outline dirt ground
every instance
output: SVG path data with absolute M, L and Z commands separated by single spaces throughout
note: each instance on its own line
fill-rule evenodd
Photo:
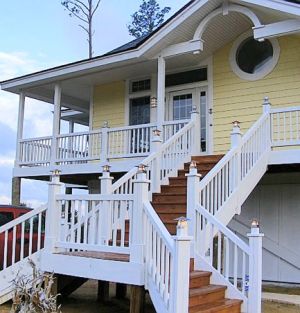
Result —
M 94 281 L 89 281 L 80 288 L 69 297 L 63 300 L 62 305 L 62 313 L 125 313 L 129 312 L 129 300 L 124 300 L 120 301 L 113 298 L 113 297 L 115 291 L 113 285 L 110 290 L 111 296 L 111 301 L 105 305 L 100 305 L 96 300 L 97 289 L 97 285 Z M 300 313 L 300 307 L 298 306 L 285 305 L 274 303 L 268 302 L 263 303 L 263 308 L 262 313 Z M 10 304 L 0 306 L 0 313 L 9 313 L 10 309 Z M 148 300 L 146 306 L 146 313 L 155 313 L 155 312 Z

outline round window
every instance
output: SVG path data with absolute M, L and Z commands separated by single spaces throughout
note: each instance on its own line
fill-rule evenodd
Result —
M 279 45 L 276 39 L 265 40 L 261 42 L 255 40 L 248 32 L 239 37 L 237 41 L 233 45 L 230 58 L 230 62 L 233 70 L 240 78 L 248 80 L 254 80 L 261 79 L 272 71 L 276 65 L 278 61 L 279 57 Z

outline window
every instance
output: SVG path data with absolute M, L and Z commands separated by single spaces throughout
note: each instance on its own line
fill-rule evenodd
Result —
M 144 97 L 134 98 L 130 99 L 130 116 L 129 121 L 130 125 L 134 125 L 145 124 L 150 123 L 150 96 L 148 96 Z
M 199 69 L 183 72 L 172 74 L 166 75 L 166 87 L 168 87 L 185 84 L 193 83 L 201 81 L 206 81 L 207 79 L 207 68 L 202 68 L 200 69 Z
M 185 94 L 181 95 L 175 95 L 173 98 L 173 119 L 176 120 L 189 119 L 191 115 L 192 107 L 193 103 L 192 94 Z
M 269 74 L 274 68 L 278 62 L 280 50 L 278 42 L 276 39 L 267 39 L 262 42 L 260 42 L 254 39 L 252 33 L 246 32 L 248 33 L 244 34 L 237 39 L 232 48 L 230 56 L 230 61 L 232 69 L 236 75 L 243 79 L 248 80 L 257 80 L 262 78 Z
M 144 91 L 150 91 L 151 89 L 151 81 L 150 79 L 147 79 L 143 80 L 135 81 L 131 82 L 130 92 L 133 93 Z

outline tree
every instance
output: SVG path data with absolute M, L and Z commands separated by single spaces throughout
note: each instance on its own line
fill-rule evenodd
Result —
M 162 24 L 164 20 L 165 15 L 172 9 L 170 7 L 166 7 L 161 10 L 159 4 L 154 0 L 144 0 L 140 6 L 139 10 L 132 15 L 131 14 L 132 20 L 131 25 L 127 25 L 128 30 L 130 35 L 136 37 L 134 38 L 139 38 L 149 34 L 150 33 Z
M 94 6 L 93 1 L 94 0 L 61 0 L 61 4 L 70 12 L 69 14 L 71 17 L 74 16 L 80 20 L 84 24 L 79 24 L 79 28 L 80 27 L 87 33 L 88 37 L 87 42 L 88 40 L 89 50 L 89 58 L 92 58 L 93 54 L 93 39 L 94 31 L 92 25 L 93 27 L 93 19 L 94 15 L 98 8 L 101 1 L 102 0 L 96 0 L 96 4 Z

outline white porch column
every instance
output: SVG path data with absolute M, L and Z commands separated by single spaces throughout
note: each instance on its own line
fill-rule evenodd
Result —
M 24 120 L 25 104 L 26 97 L 24 92 L 21 92 L 19 95 L 19 101 L 18 120 L 17 131 L 16 150 L 16 154 L 15 165 L 18 166 L 20 159 L 20 140 L 23 139 Z
M 253 220 L 251 227 L 251 233 L 246 235 L 249 237 L 250 252 L 249 265 L 249 285 L 248 308 L 248 312 L 255 313 L 261 313 L 261 304 L 262 282 L 262 239 L 264 234 L 260 233 L 259 225 L 257 221 Z
M 61 85 L 56 83 L 55 87 L 54 98 L 54 105 L 53 124 L 53 130 L 51 156 L 51 162 L 53 166 L 55 164 L 57 149 L 57 137 L 60 133 L 60 127 L 61 107 Z
M 162 131 L 164 131 L 163 130 L 162 126 L 165 118 L 165 76 L 166 68 L 165 59 L 161 56 L 159 56 L 158 61 L 158 65 L 157 86 L 157 128 Z

